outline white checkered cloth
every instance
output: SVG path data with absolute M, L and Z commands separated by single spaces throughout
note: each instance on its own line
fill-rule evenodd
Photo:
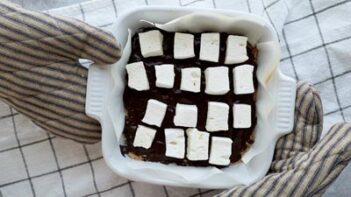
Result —
M 160 5 L 230 9 L 251 12 L 266 17 L 274 26 L 278 33 L 282 47 L 281 67 L 284 73 L 297 79 L 311 81 L 320 92 L 324 108 L 324 131 L 328 130 L 333 123 L 346 121 L 351 122 L 351 86 L 347 84 L 351 82 L 351 55 L 350 51 L 351 39 L 351 0 L 234 0 L 113 0 L 97 0 L 68 7 L 47 11 L 51 14 L 57 14 L 74 17 L 108 30 L 119 14 L 131 8 L 146 5 Z M 4 104 L 0 102 L 0 196 L 121 196 L 153 197 L 164 196 L 211 196 L 219 191 L 157 186 L 148 184 L 129 181 L 115 174 L 107 167 L 102 158 L 100 143 L 93 145 L 84 145 L 52 136 L 35 126 L 27 119 Z

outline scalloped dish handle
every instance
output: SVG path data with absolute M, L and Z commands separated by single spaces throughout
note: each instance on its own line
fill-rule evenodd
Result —
M 294 119 L 296 92 L 296 81 L 293 79 L 279 72 L 279 78 L 281 82 L 279 83 L 278 92 L 277 104 L 276 117 L 277 117 L 276 122 L 276 130 L 280 135 L 281 136 L 286 134 L 292 131 L 294 124 Z
M 104 66 L 105 68 L 101 66 L 95 65 L 91 65 L 89 68 L 87 86 L 86 99 L 86 103 L 85 110 L 87 115 L 93 118 L 94 118 L 100 122 L 102 121 L 101 118 L 104 112 L 105 102 L 106 104 L 109 89 L 111 84 L 111 79 L 110 70 L 108 66 Z

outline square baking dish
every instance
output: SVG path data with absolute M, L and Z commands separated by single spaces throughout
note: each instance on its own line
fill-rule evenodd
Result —
M 149 7 L 142 7 L 130 11 L 120 16 L 112 28 L 112 33 L 121 44 L 124 49 L 121 59 L 115 64 L 108 66 L 91 65 L 89 69 L 86 105 L 86 113 L 100 122 L 102 127 L 102 150 L 105 161 L 112 170 L 122 176 L 132 180 L 165 185 L 204 188 L 227 188 L 241 184 L 248 185 L 262 178 L 267 172 L 271 164 L 277 139 L 281 136 L 291 132 L 293 127 L 296 84 L 294 80 L 282 74 L 279 69 L 280 55 L 280 46 L 275 32 L 268 22 L 256 15 L 234 11 L 189 8 Z M 212 28 L 223 31 L 231 31 L 229 23 L 235 26 L 235 33 L 243 34 L 249 38 L 249 42 L 257 47 L 259 51 L 257 62 L 258 62 L 257 78 L 259 82 L 257 93 L 257 124 L 255 130 L 255 142 L 244 154 L 241 161 L 223 169 L 219 169 L 211 166 L 207 167 L 178 166 L 174 164 L 166 164 L 134 160 L 128 157 L 123 156 L 120 150 L 124 121 L 123 93 L 125 85 L 125 66 L 129 59 L 130 51 L 130 35 L 133 30 L 146 25 L 150 25 L 147 21 L 158 24 L 163 24 L 186 15 L 191 16 L 190 21 L 204 23 Z M 161 25 L 159 26 L 171 32 L 185 27 L 174 28 L 174 26 Z M 225 24 L 226 19 L 228 24 Z

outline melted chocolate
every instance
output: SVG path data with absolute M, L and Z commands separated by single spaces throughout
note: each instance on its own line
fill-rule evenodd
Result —
M 257 70 L 256 58 L 257 50 L 248 44 L 247 51 L 250 60 L 240 64 L 224 65 L 226 42 L 228 34 L 224 33 L 220 33 L 220 54 L 219 63 L 208 62 L 199 60 L 200 40 L 200 33 L 194 33 L 195 57 L 183 60 L 177 60 L 173 59 L 173 51 L 174 33 L 160 30 L 163 35 L 163 46 L 164 56 L 144 58 L 141 54 L 139 43 L 139 38 L 137 33 L 132 38 L 132 53 L 128 63 L 143 61 L 145 66 L 150 86 L 150 91 L 139 91 L 126 87 L 124 94 L 124 105 L 126 110 L 126 114 L 124 130 L 125 144 L 121 146 L 122 153 L 132 155 L 142 160 L 166 163 L 175 163 L 179 165 L 204 166 L 209 166 L 208 161 L 191 161 L 187 159 L 177 159 L 164 156 L 166 148 L 165 141 L 164 128 L 182 128 L 174 125 L 173 120 L 175 113 L 175 107 L 177 103 L 190 104 L 196 104 L 198 108 L 198 118 L 197 129 L 205 131 L 206 118 L 207 114 L 207 105 L 209 101 L 214 101 L 225 102 L 230 106 L 229 119 L 229 131 L 211 132 L 210 136 L 221 136 L 230 137 L 233 141 L 232 148 L 231 163 L 239 161 L 243 152 L 253 143 L 252 137 L 256 122 L 255 94 L 237 95 L 233 94 L 233 84 L 232 69 L 237 66 L 244 64 L 250 64 L 254 66 L 254 83 L 255 89 L 257 89 L 256 68 Z M 206 87 L 204 70 L 208 67 L 221 66 L 223 65 L 229 67 L 230 91 L 225 95 L 216 96 L 204 94 L 205 85 Z M 146 124 L 141 122 L 146 110 L 147 102 L 150 99 L 155 99 L 168 104 L 166 115 L 160 128 Z M 202 69 L 201 86 L 201 93 L 193 93 L 180 90 L 180 86 L 181 68 L 198 67 Z M 252 108 L 252 126 L 247 129 L 233 129 L 233 118 L 232 109 L 233 103 L 241 103 L 250 104 Z M 175 79 L 174 88 L 170 89 L 157 88 L 155 85 L 156 79 L 154 65 L 161 64 L 175 64 Z M 151 148 L 147 149 L 132 146 L 136 130 L 139 124 L 148 126 L 158 130 Z M 138 32 L 145 32 L 156 28 L 142 28 Z

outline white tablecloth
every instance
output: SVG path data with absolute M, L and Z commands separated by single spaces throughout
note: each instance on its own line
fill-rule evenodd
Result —
M 350 49 L 351 41 L 351 1 L 338 0 L 207 0 L 98 0 L 48 11 L 49 13 L 75 17 L 93 25 L 108 30 L 118 15 L 131 8 L 146 5 L 160 5 L 213 8 L 237 10 L 254 13 L 266 17 L 274 26 L 279 35 L 282 49 L 281 67 L 284 73 L 297 79 L 311 81 L 320 92 L 324 106 L 325 120 L 324 130 L 328 130 L 333 123 L 351 120 L 351 55 Z M 84 146 L 71 141 L 62 139 L 49 135 L 44 131 L 36 127 L 26 118 L 4 104 L 0 102 L 0 196 L 135 196 L 139 197 L 178 196 L 211 196 L 219 191 L 158 186 L 129 181 L 115 174 L 107 167 L 102 158 L 100 144 Z

